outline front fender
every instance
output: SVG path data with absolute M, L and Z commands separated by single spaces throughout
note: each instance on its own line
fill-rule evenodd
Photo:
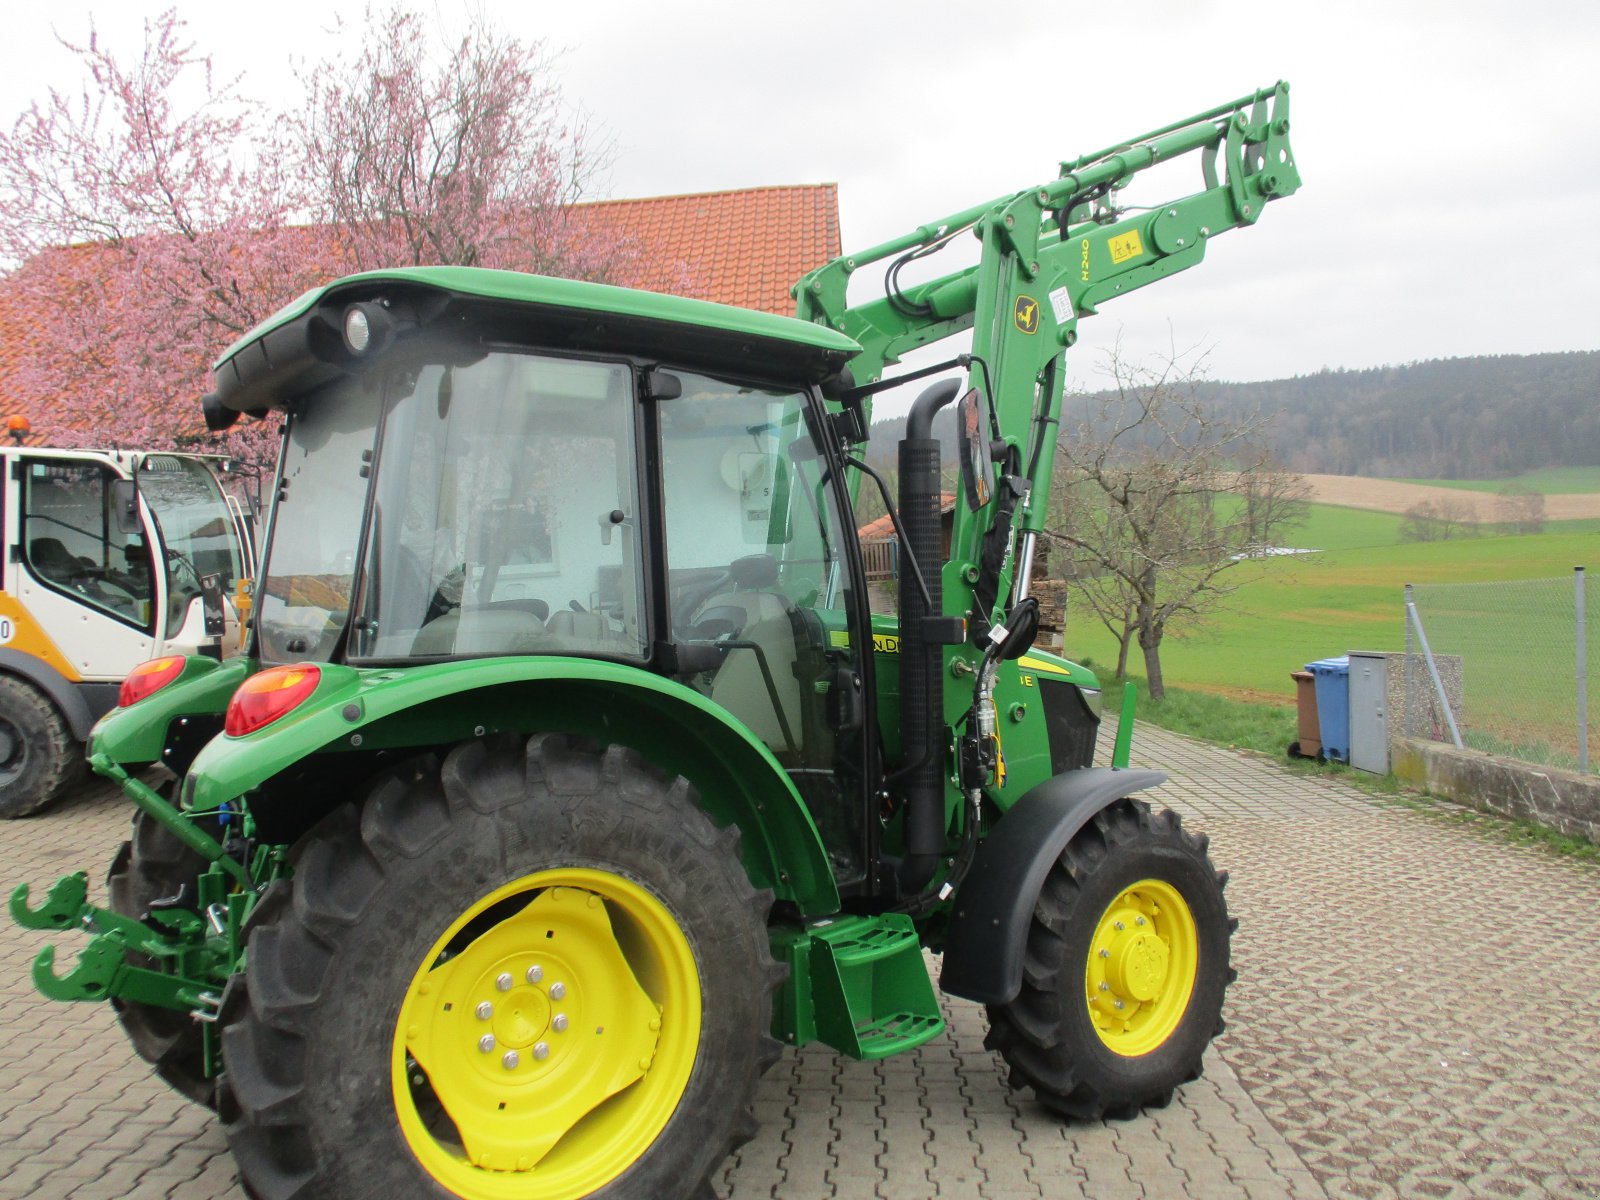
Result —
M 1075 835 L 1103 808 L 1129 794 L 1164 783 L 1168 776 L 1159 771 L 1106 768 L 1088 768 L 1052 777 L 1029 790 L 1012 806 L 978 850 L 969 873 L 955 895 L 944 953 L 940 986 L 945 992 L 988 1004 L 1008 1004 L 1020 993 L 1026 937 L 1037 897 L 1050 870 Z
M 697 787 L 702 805 L 719 825 L 737 824 L 742 834 L 742 855 L 752 880 L 808 913 L 825 914 L 839 910 L 838 892 L 817 827 L 782 766 L 748 728 L 691 688 L 634 667 L 609 662 L 548 656 L 478 659 L 399 669 L 363 669 L 323 666 L 323 681 L 307 701 L 284 717 L 245 737 L 217 737 L 198 754 L 185 781 L 185 801 L 204 810 L 243 795 L 312 754 L 438 747 L 497 732 L 564 732 L 631 747 L 669 773 L 682 775 Z

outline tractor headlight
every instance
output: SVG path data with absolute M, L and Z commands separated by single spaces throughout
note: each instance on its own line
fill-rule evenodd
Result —
M 342 333 L 345 349 L 353 358 L 372 358 L 384 351 L 393 339 L 397 324 L 382 302 L 362 302 L 351 304 L 345 309 L 342 324 Z
M 351 353 L 359 356 L 365 354 L 371 343 L 371 323 L 365 311 L 358 305 L 347 310 L 344 321 L 344 336 L 347 347 Z

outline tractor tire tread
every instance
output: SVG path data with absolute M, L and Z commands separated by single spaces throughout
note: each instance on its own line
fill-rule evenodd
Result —
M 277 883 L 255 912 L 249 933 L 249 971 L 230 982 L 222 1017 L 225 1063 L 220 1109 L 245 1189 L 254 1200 L 327 1200 L 352 1194 L 345 1149 L 326 1128 L 318 1097 L 314 1042 L 343 957 L 359 949 L 371 910 L 394 876 L 447 849 L 448 839 L 493 831 L 507 860 L 535 842 L 539 824 L 559 819 L 597 841 L 609 840 L 626 821 L 684 832 L 707 853 L 673 864 L 698 881 L 717 872 L 737 911 L 753 914 L 746 939 L 761 959 L 752 965 L 765 986 L 758 1002 L 762 1023 L 747 1062 L 723 1068 L 740 1079 L 727 1093 L 734 1106 L 714 1118 L 716 1145 L 680 1127 L 675 1134 L 701 1175 L 687 1194 L 711 1197 L 711 1176 L 734 1149 L 755 1134 L 754 1095 L 760 1076 L 781 1055 L 782 1045 L 766 1034 L 775 994 L 788 972 L 770 958 L 763 923 L 774 896 L 753 886 L 739 865 L 737 827 L 718 829 L 700 809 L 692 784 L 665 774 L 635 751 L 559 734 L 493 734 L 460 744 L 440 758 L 426 757 L 393 768 L 374 783 L 361 809 L 347 805 L 305 834 L 292 853 L 293 883 Z M 662 1185 L 631 1169 L 596 1193 L 618 1199 L 653 1195 Z M 444 1197 L 450 1193 L 420 1170 L 408 1195 Z M 361 1196 L 395 1194 L 394 1189 L 363 1181 Z M 412 1160 L 397 1132 L 377 1131 L 400 1144 L 399 1159 Z M 681 1107 L 717 1112 L 719 1105 L 686 1103 Z
M 122 843 L 112 861 L 106 880 L 110 908 L 120 915 L 141 920 L 154 901 L 177 895 L 182 887 L 191 886 L 207 865 L 204 859 L 153 818 L 141 811 L 133 819 L 130 839 Z M 183 1096 L 204 1107 L 215 1108 L 215 1083 L 204 1074 L 203 1041 L 199 1025 L 183 1012 L 120 999 L 111 1003 L 136 1054 L 153 1067 L 157 1075 Z M 144 956 L 132 956 L 136 965 L 151 965 Z
M 26 742 L 27 756 L 17 777 L 0 787 L 0 820 L 31 816 L 52 804 L 86 775 L 86 763 L 81 745 L 76 742 L 60 710 L 41 690 L 19 676 L 0 673 L 0 717 L 7 719 Z
M 1207 855 L 1209 838 L 1185 829 L 1178 813 L 1165 809 L 1153 812 L 1144 801 L 1124 798 L 1097 812 L 1061 854 L 1042 886 L 1026 938 L 1021 991 L 1010 1004 L 988 1006 L 990 1028 L 984 1044 L 1007 1062 L 1012 1088 L 1030 1087 L 1045 1110 L 1072 1120 L 1122 1119 L 1170 1103 L 1175 1085 L 1199 1077 L 1204 1049 L 1222 1028 L 1221 1006 L 1226 987 L 1236 976 L 1227 959 L 1227 939 L 1238 922 L 1228 919 L 1221 889 L 1227 874 L 1213 870 Z M 1100 1048 L 1090 1022 L 1075 1010 L 1081 1003 L 1084 958 L 1100 906 L 1140 875 L 1132 874 L 1109 889 L 1100 873 L 1112 868 L 1127 874 L 1151 846 L 1188 863 L 1190 883 L 1215 890 L 1205 901 L 1216 927 L 1209 934 L 1220 941 L 1203 954 L 1196 1003 L 1215 1004 L 1217 1013 L 1187 1016 L 1163 1047 L 1161 1068 L 1126 1065 L 1143 1060 L 1121 1059 Z M 1205 913 L 1196 913 L 1197 924 L 1207 920 Z

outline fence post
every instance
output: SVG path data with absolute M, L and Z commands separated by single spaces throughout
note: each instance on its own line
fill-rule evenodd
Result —
M 1458 749 L 1463 749 L 1463 742 L 1444 688 L 1412 595 L 1412 585 L 1406 583 L 1405 590 L 1407 615 L 1417 634 L 1430 675 L 1449 728 L 1454 746 Z
M 1588 752 L 1588 716 L 1585 587 L 1586 570 L 1582 565 L 1574 567 L 1575 600 L 1576 679 L 1578 758 L 1580 772 L 1587 773 L 1589 769 Z

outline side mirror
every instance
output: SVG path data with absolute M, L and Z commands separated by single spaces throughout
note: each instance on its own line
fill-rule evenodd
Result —
M 125 534 L 137 534 L 143 532 L 138 509 L 138 494 L 136 481 L 128 479 L 113 480 L 112 502 L 116 526 L 119 532 Z
M 991 458 L 988 439 L 990 426 L 986 404 L 976 389 L 970 389 L 957 403 L 957 424 L 961 475 L 969 509 L 975 512 L 987 506 L 992 497 L 991 476 Z

